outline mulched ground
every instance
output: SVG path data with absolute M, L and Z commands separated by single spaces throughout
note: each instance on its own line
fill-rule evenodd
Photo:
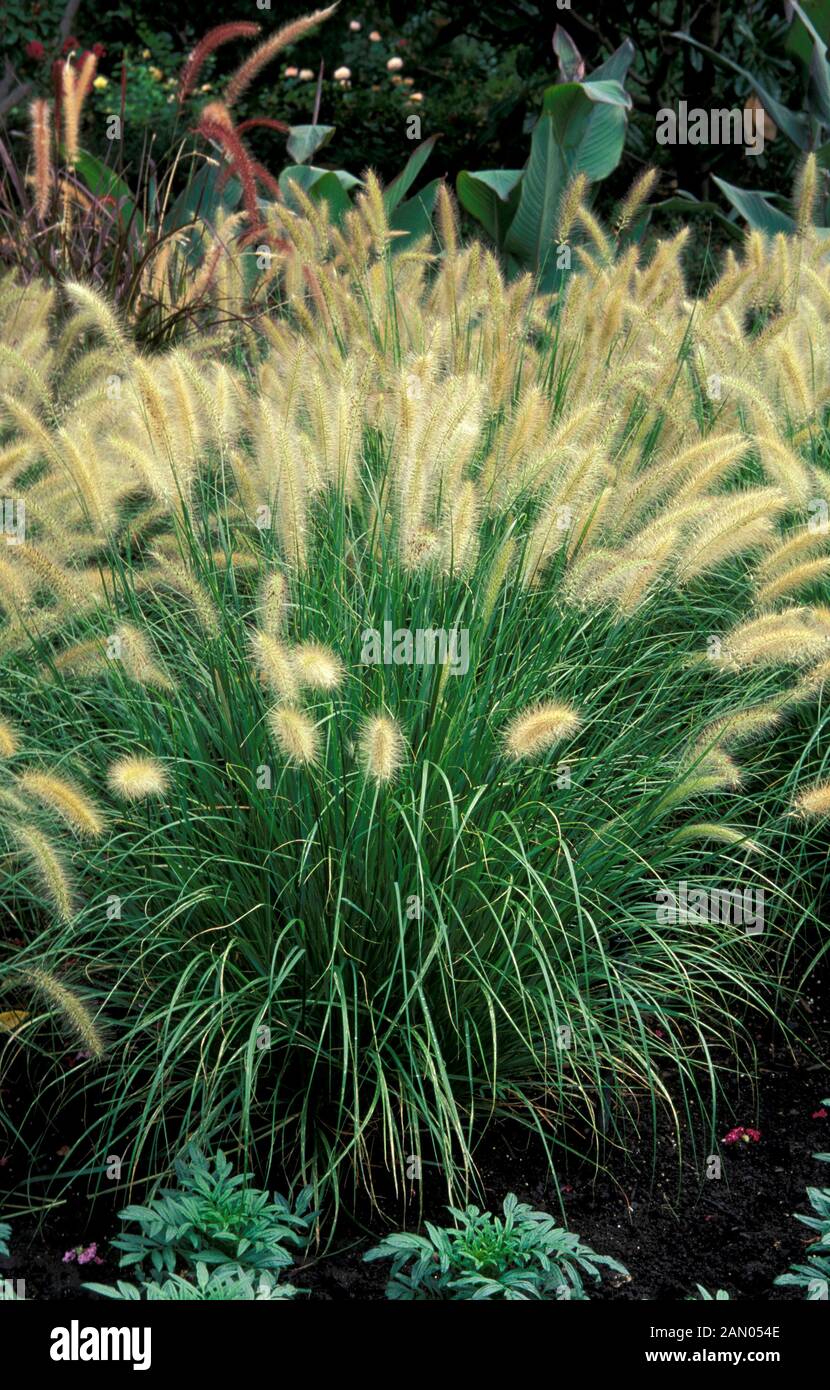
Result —
M 679 1300 L 691 1293 L 698 1281 L 712 1291 L 724 1287 L 734 1299 L 776 1300 L 802 1297 L 800 1292 L 773 1287 L 773 1278 L 804 1252 L 813 1234 L 792 1215 L 807 1211 L 806 1186 L 830 1186 L 830 1168 L 811 1157 L 817 1150 L 830 1151 L 830 1118 L 813 1117 L 830 1093 L 830 1071 L 808 1053 L 759 1040 L 761 1055 L 757 1111 L 748 1087 L 736 1092 L 720 1134 L 735 1124 L 757 1127 L 762 1138 L 756 1143 L 717 1147 L 722 1160 L 721 1180 L 705 1180 L 686 1143 L 680 1144 L 687 1157 L 679 1169 L 676 1137 L 666 1128 L 659 1140 L 655 1166 L 651 1138 L 615 1161 L 613 1179 L 577 1165 L 561 1177 L 568 1225 L 598 1252 L 613 1255 L 627 1267 L 632 1278 L 606 1277 L 599 1297 L 612 1300 Z M 78 1297 L 83 1280 L 112 1283 L 117 1277 L 116 1263 L 107 1253 L 107 1241 L 119 1228 L 113 1205 L 99 1200 L 91 1210 L 84 1196 L 67 1199 L 35 1220 L 20 1217 L 13 1222 L 12 1259 L 0 1262 L 0 1277 L 26 1278 L 28 1297 L 51 1300 Z M 490 1207 L 497 1208 L 509 1190 L 538 1208 L 559 1212 L 559 1203 L 536 1142 L 518 1127 L 495 1128 L 478 1155 Z M 316 1299 L 382 1299 L 385 1277 L 383 1266 L 363 1263 L 362 1254 L 371 1242 L 364 1231 L 343 1223 L 336 1250 L 307 1262 L 290 1277 Z M 0 1142 L 0 1211 L 3 1187 L 12 1190 L 20 1178 L 20 1159 Z M 104 1264 L 63 1263 L 66 1252 L 95 1241 Z M 441 1197 L 436 1190 L 435 1202 L 427 1202 L 427 1217 L 441 1221 Z M 817 1032 L 830 1036 L 823 1019 Z

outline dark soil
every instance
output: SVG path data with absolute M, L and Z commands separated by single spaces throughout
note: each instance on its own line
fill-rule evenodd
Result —
M 549 1173 L 538 1141 L 517 1126 L 495 1127 L 477 1154 L 489 1207 L 496 1209 L 510 1190 L 533 1206 L 559 1214 L 563 1203 L 567 1225 L 596 1251 L 614 1256 L 630 1270 L 630 1278 L 607 1276 L 594 1297 L 612 1300 L 676 1300 L 685 1298 L 699 1282 L 711 1291 L 726 1289 L 733 1299 L 774 1300 L 801 1298 L 801 1291 L 774 1287 L 773 1279 L 804 1253 L 813 1233 L 793 1217 L 808 1210 L 806 1186 L 830 1186 L 830 1166 L 815 1161 L 814 1152 L 830 1150 L 830 1118 L 813 1117 L 830 1093 L 830 1070 L 816 1060 L 816 1051 L 792 1049 L 760 1039 L 757 1103 L 748 1086 L 736 1089 L 718 1132 L 721 1139 L 734 1124 L 758 1128 L 759 1142 L 707 1145 L 685 1125 L 678 1136 L 666 1124 L 654 1152 L 650 1135 L 613 1159 L 613 1178 L 579 1164 L 559 1173 L 561 1198 Z M 115 1214 L 125 1199 L 89 1201 L 80 1189 L 66 1191 L 59 1205 L 12 1220 L 12 1258 L 0 1262 L 0 1278 L 25 1278 L 28 1297 L 49 1300 L 77 1297 L 84 1280 L 109 1283 L 118 1278 L 117 1261 L 108 1252 L 108 1241 L 120 1227 Z M 386 1273 L 383 1264 L 362 1262 L 372 1236 L 343 1219 L 336 1250 L 309 1260 L 291 1274 L 292 1281 L 320 1300 L 383 1298 Z M 4 1210 L 3 1190 L 14 1191 L 22 1177 L 20 1154 L 0 1138 L 0 1212 Z M 64 1262 L 65 1253 L 95 1241 L 104 1264 Z M 437 1189 L 424 1203 L 428 1220 L 443 1221 L 443 1196 Z M 706 1156 L 710 1149 L 722 1158 L 721 1180 L 705 1178 Z M 828 1037 L 825 1021 L 813 1018 L 813 1027 Z M 56 1165 L 60 1151 L 60 1131 L 55 1131 Z

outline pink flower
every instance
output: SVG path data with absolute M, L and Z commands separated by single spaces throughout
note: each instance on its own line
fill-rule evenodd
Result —
M 25 49 L 26 56 L 38 61 L 42 60 L 45 56 L 45 49 L 43 44 L 35 39 L 27 43 Z
M 62 52 L 66 53 L 73 49 L 77 49 L 79 45 L 79 42 L 76 36 L 72 35 L 66 39 L 63 45 Z
M 826 1119 L 828 1116 L 828 1112 L 825 1107 L 821 1107 L 816 1111 L 812 1113 L 811 1118 L 814 1119 Z
M 761 1133 L 757 1129 L 739 1126 L 729 1131 L 726 1136 L 722 1139 L 722 1143 L 731 1145 L 742 1142 L 745 1143 L 756 1143 L 760 1141 L 761 1137 Z
M 92 52 L 99 60 L 105 56 L 107 51 L 105 45 L 97 41 L 92 48 Z
M 77 1261 L 78 1265 L 85 1265 L 91 1263 L 98 1265 L 103 1264 L 103 1260 L 97 1255 L 97 1243 L 94 1242 L 85 1248 L 80 1246 L 66 1252 L 62 1258 L 62 1263 L 69 1263 Z

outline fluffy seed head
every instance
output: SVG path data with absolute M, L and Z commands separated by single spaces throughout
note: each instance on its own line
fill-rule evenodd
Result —
M 50 841 L 38 828 L 29 824 L 14 826 L 13 835 L 20 849 L 36 870 L 44 889 L 59 919 L 65 923 L 70 923 L 74 912 L 72 887 L 60 857 Z
M 766 733 L 781 723 L 782 711 L 780 704 L 768 703 L 735 711 L 714 722 L 703 733 L 696 744 L 701 749 L 717 742 L 727 748 L 741 744 Z
M 159 568 L 159 579 L 180 593 L 189 601 L 204 632 L 208 637 L 217 638 L 221 629 L 220 617 L 213 597 L 187 566 L 169 558 L 161 552 L 155 551 L 151 553 Z
M 236 21 L 216 26 L 206 33 L 190 54 L 182 70 L 179 81 L 178 96 L 179 102 L 183 102 L 190 93 L 207 58 L 220 46 L 243 37 L 256 37 L 260 31 L 260 26 L 254 22 Z
M 385 784 L 393 779 L 403 763 L 405 750 L 405 742 L 399 725 L 391 716 L 381 714 L 370 717 L 365 723 L 361 732 L 359 745 L 360 759 L 367 777 L 378 784 Z
M 13 727 L 6 721 L 0 719 L 0 757 L 12 757 L 17 750 L 18 746 L 17 736 Z
M 48 102 L 39 98 L 32 102 L 30 109 L 34 163 L 35 208 L 37 217 L 42 220 L 46 214 L 53 182 L 53 173 L 51 161 L 51 137 L 50 106 Z
M 825 781 L 807 788 L 800 792 L 793 805 L 793 813 L 806 818 L 822 818 L 830 815 L 830 781 Z
M 323 691 L 331 691 L 337 689 L 342 683 L 344 671 L 340 658 L 329 648 L 313 642 L 307 642 L 297 646 L 293 653 L 296 670 L 301 684 L 308 688 Z
M 737 670 L 753 666 L 763 667 L 805 664 L 826 654 L 830 641 L 830 633 L 817 616 L 819 609 L 793 608 L 780 613 L 774 613 L 750 620 L 729 632 L 723 647 L 723 663 Z
M 265 632 L 275 636 L 284 628 L 288 591 L 286 577 L 277 569 L 266 575 L 262 582 L 259 593 L 258 618 L 260 628 Z
M 313 722 L 302 710 L 293 706 L 278 706 L 271 711 L 267 719 L 279 750 L 289 763 L 299 767 L 314 764 L 319 758 L 319 735 Z
M 580 717 L 572 707 L 554 702 L 543 702 L 517 715 L 509 724 L 504 734 L 504 747 L 509 757 L 515 761 L 537 756 L 557 743 L 572 736 L 581 725 Z
M 79 995 L 60 981 L 54 974 L 38 968 L 28 968 L 21 972 L 23 978 L 55 1008 L 93 1058 L 98 1060 L 104 1053 L 104 1038 L 89 1008 Z
M 299 684 L 296 671 L 294 653 L 276 638 L 265 632 L 254 631 L 250 638 L 252 660 L 260 679 L 280 698 L 292 704 L 297 701 L 299 690 Z
M 126 801 L 137 801 L 163 796 L 169 786 L 169 780 L 163 765 L 156 759 L 139 756 L 128 756 L 113 762 L 108 771 L 108 782 L 111 789 L 117 796 Z
M 130 624 L 124 623 L 116 631 L 118 655 L 128 676 L 140 684 L 168 691 L 173 689 L 173 683 L 157 661 L 149 639 L 141 630 Z
M 17 781 L 24 792 L 38 800 L 41 804 L 57 813 L 66 824 L 81 838 L 98 839 L 104 832 L 104 823 L 102 815 L 91 799 L 72 783 L 67 780 L 48 773 L 30 770 L 23 773 Z
M 263 42 L 248 59 L 243 62 L 231 76 L 225 91 L 225 99 L 228 107 L 232 106 L 264 67 L 284 48 L 294 43 L 333 14 L 337 5 L 326 8 L 289 22 Z

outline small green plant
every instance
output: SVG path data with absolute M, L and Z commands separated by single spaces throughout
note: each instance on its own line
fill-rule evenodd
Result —
M 154 1275 L 171 1274 L 183 1263 L 192 1268 L 217 1266 L 226 1277 L 248 1276 L 260 1271 L 278 1271 L 292 1264 L 293 1256 L 285 1245 L 302 1248 L 307 1242 L 312 1217 L 310 1188 L 303 1191 L 293 1209 L 286 1199 L 247 1186 L 251 1174 L 232 1174 L 232 1166 L 220 1150 L 212 1163 L 194 1148 L 175 1163 L 178 1188 L 164 1189 L 144 1206 L 131 1205 L 119 1214 L 122 1221 L 135 1222 L 140 1230 L 118 1236 L 112 1244 L 121 1251 L 120 1267 L 135 1266 L 143 1277 L 147 1264 Z
M 721 1288 L 712 1293 L 699 1283 L 696 1286 L 698 1291 L 697 1295 L 689 1295 L 687 1301 L 730 1301 L 730 1294 Z
M 519 1202 L 515 1194 L 509 1194 L 503 1203 L 503 1218 L 469 1205 L 464 1211 L 448 1207 L 457 1224 L 449 1229 L 426 1224 L 427 1236 L 399 1233 L 389 1236 L 365 1255 L 365 1260 L 390 1259 L 393 1265 L 385 1294 L 392 1300 L 472 1300 L 495 1299 L 526 1301 L 562 1298 L 586 1301 L 581 1274 L 585 1273 L 598 1282 L 602 1265 L 627 1275 L 625 1267 L 610 1257 L 598 1255 L 580 1242 L 579 1236 L 556 1226 L 552 1217 Z
M 0 1222 L 0 1257 L 9 1257 L 9 1248 L 8 1243 L 11 1232 L 11 1228 L 8 1223 Z
M 807 1194 L 814 1212 L 813 1216 L 797 1214 L 797 1220 L 818 1233 L 818 1238 L 810 1246 L 804 1263 L 793 1263 L 787 1272 L 776 1278 L 775 1284 L 781 1286 L 794 1286 L 806 1289 L 807 1301 L 826 1300 L 830 1289 L 830 1187 L 818 1188 L 809 1187 Z M 823 1162 L 830 1163 L 830 1153 L 819 1153 L 813 1156 Z M 830 1107 L 830 1100 L 823 1100 L 822 1105 Z
M 174 1274 L 160 1281 L 147 1280 L 138 1285 L 119 1280 L 115 1286 L 87 1283 L 85 1288 L 104 1297 L 123 1300 L 164 1301 L 272 1301 L 290 1299 L 300 1291 L 290 1284 L 279 1284 L 273 1276 L 264 1273 L 255 1278 L 252 1273 L 240 1272 L 238 1266 L 230 1264 L 210 1270 L 201 1261 L 196 1266 L 193 1280 Z

